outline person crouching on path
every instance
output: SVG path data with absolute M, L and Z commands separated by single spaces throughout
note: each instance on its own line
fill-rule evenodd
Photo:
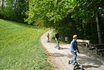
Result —
M 71 52 L 73 56 L 72 57 L 70 61 L 69 59 L 69 64 L 74 64 L 72 65 L 78 64 L 77 61 L 77 51 L 79 53 L 78 45 L 77 44 L 77 40 L 76 42 L 77 38 L 77 35 L 73 35 L 73 39 L 70 44 L 70 52 Z

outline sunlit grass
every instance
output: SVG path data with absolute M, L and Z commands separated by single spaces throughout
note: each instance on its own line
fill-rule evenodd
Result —
M 21 24 L 19 23 L 12 22 L 4 20 L 1 20 L 0 18 L 0 70 L 52 70 L 53 68 L 49 63 L 47 60 L 47 56 L 46 53 L 39 40 L 40 36 L 47 30 L 43 28 L 39 28 L 35 27 L 34 28 L 30 26 Z

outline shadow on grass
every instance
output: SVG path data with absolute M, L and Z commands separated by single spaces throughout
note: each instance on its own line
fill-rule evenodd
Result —
M 11 20 L 1 19 L 7 22 L 15 24 L 23 27 L 31 28 L 35 29 L 33 28 L 40 29 L 40 27 L 35 25 L 30 24 L 23 22 L 13 21 Z M 41 26 L 41 28 L 42 28 L 42 27 Z M 44 28 L 45 28 L 45 27 L 44 26 Z

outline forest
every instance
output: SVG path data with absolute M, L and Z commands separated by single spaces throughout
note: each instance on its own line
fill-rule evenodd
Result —
M 87 39 L 91 41 L 91 43 L 104 43 L 104 24 L 104 0 L 0 0 L 0 17 L 1 19 L 5 19 L 19 22 L 23 22 L 24 24 L 31 25 L 35 26 L 44 27 L 52 28 L 60 32 L 63 40 L 66 35 L 69 39 L 69 41 L 70 41 L 73 34 L 77 34 L 79 38 L 83 39 Z

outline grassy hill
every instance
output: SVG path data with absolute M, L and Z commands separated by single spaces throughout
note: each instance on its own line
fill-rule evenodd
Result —
M 43 28 L 39 28 L 30 26 L 23 24 L 18 23 L 4 20 L 0 19 L 0 70 L 52 70 L 53 68 L 49 63 L 47 60 L 47 55 L 44 48 L 42 46 L 39 40 L 40 36 L 47 30 Z

